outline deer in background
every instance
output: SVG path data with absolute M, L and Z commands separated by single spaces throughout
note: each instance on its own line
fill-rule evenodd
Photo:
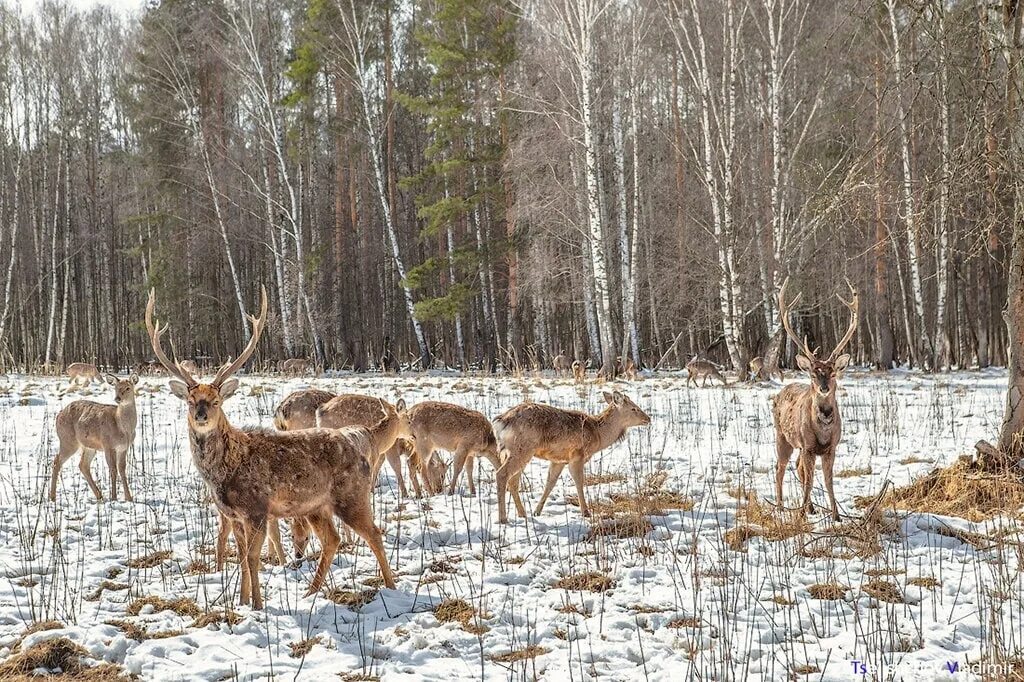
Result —
M 564 353 L 560 353 L 553 359 L 552 364 L 553 368 L 557 376 L 564 376 L 569 374 L 572 370 L 573 363 L 569 359 Z
M 586 365 L 578 359 L 572 362 L 571 368 L 574 380 L 577 384 L 586 382 Z
M 782 370 L 776 365 L 773 369 L 766 372 L 766 368 L 762 357 L 754 357 L 749 363 L 750 376 L 753 381 L 758 381 L 767 379 L 771 379 L 777 376 L 780 382 L 784 382 L 784 376 Z
M 319 407 L 337 396 L 333 393 L 318 389 L 304 389 L 290 393 L 276 408 L 274 418 L 275 427 L 282 431 L 287 431 L 312 428 L 316 428 L 316 412 Z
M 486 457 L 497 470 L 501 465 L 497 443 L 490 421 L 481 412 L 453 404 L 436 401 L 427 401 L 416 404 L 409 412 L 414 439 L 414 448 L 426 473 L 426 486 L 431 493 L 438 493 L 442 490 L 445 467 L 434 454 L 439 448 L 454 453 L 452 478 L 448 488 L 448 495 L 454 494 L 460 476 L 465 469 L 470 495 L 476 495 L 474 476 L 475 461 L 479 455 Z
M 519 494 L 519 484 L 523 470 L 534 456 L 550 462 L 546 485 L 534 513 L 538 516 L 566 464 L 576 485 L 581 513 L 585 516 L 590 514 L 584 493 L 584 466 L 595 454 L 623 438 L 628 428 L 650 424 L 650 417 L 622 392 L 602 393 L 608 405 L 602 413 L 595 416 L 583 412 L 560 409 L 549 405 L 527 402 L 510 409 L 494 421 L 494 432 L 506 459 L 496 475 L 499 523 L 507 523 L 506 492 L 510 490 L 519 516 L 525 518 L 526 511 Z
M 842 353 L 858 326 L 859 296 L 850 284 L 853 300 L 847 301 L 836 295 L 851 312 L 851 321 L 845 334 L 827 358 L 820 360 L 809 346 L 805 337 L 802 341 L 792 330 L 789 320 L 789 308 L 799 300 L 800 294 L 787 306 L 784 300 L 788 277 L 779 292 L 779 313 L 787 334 L 799 349 L 796 359 L 800 369 L 807 373 L 811 384 L 790 384 L 773 397 L 773 412 L 776 435 L 777 459 L 775 477 L 776 499 L 781 508 L 783 500 L 782 485 L 786 468 L 794 449 L 798 449 L 797 474 L 803 489 L 801 513 L 813 512 L 811 494 L 816 458 L 820 457 L 825 485 L 828 494 L 833 520 L 840 521 L 833 486 L 833 469 L 837 445 L 841 438 L 841 416 L 836 395 L 838 379 L 850 361 L 850 355 Z
M 70 379 L 70 388 L 76 388 L 88 386 L 94 381 L 102 384 L 103 380 L 95 364 L 89 363 L 73 363 L 67 366 L 67 374 Z
M 709 378 L 715 378 L 722 382 L 722 386 L 729 384 L 721 373 L 717 365 L 710 361 L 706 360 L 700 360 L 696 356 L 687 363 L 686 368 L 688 372 L 687 382 L 687 386 L 692 382 L 695 388 L 697 385 L 697 378 L 702 379 L 702 387 L 706 387 Z
M 300 358 L 292 358 L 280 361 L 278 368 L 280 373 L 292 376 L 301 376 L 306 374 L 309 370 L 309 360 Z
M 49 490 L 49 499 L 55 502 L 58 476 L 63 465 L 77 452 L 82 452 L 78 467 L 97 500 L 102 500 L 102 494 L 93 477 L 90 468 L 97 450 L 103 450 L 111 477 L 111 500 L 117 500 L 117 480 L 121 480 L 126 501 L 134 500 L 127 484 L 126 469 L 127 452 L 134 442 L 137 419 L 135 396 L 135 388 L 139 380 L 138 375 L 132 374 L 128 379 L 120 380 L 115 375 L 107 375 L 106 380 L 115 390 L 115 405 L 108 405 L 86 400 L 78 400 L 70 403 L 59 412 L 56 419 L 56 430 L 59 441 L 59 449 L 53 465 Z
M 241 570 L 240 602 L 261 609 L 264 603 L 259 583 L 260 552 L 266 536 L 268 518 L 303 518 L 320 540 L 323 549 L 307 597 L 320 589 L 341 540 L 333 521 L 335 515 L 368 543 L 377 560 L 387 588 L 396 585 L 385 552 L 380 532 L 374 523 L 370 501 L 370 472 L 371 440 L 365 430 L 339 431 L 323 429 L 277 432 L 255 428 L 237 429 L 229 423 L 221 404 L 235 393 L 240 383 L 232 376 L 250 359 L 264 330 L 268 308 L 266 292 L 263 287 L 260 316 L 249 316 L 253 332 L 242 354 L 219 369 L 210 383 L 201 383 L 165 354 L 160 337 L 167 330 L 154 323 L 155 291 L 151 290 L 146 310 L 146 325 L 152 347 L 159 361 L 174 378 L 170 382 L 171 392 L 187 403 L 189 437 L 194 464 L 209 489 L 219 511 L 230 523 L 239 547 Z

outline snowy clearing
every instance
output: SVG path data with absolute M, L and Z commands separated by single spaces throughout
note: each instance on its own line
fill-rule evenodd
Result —
M 897 515 L 898 532 L 882 536 L 878 553 L 851 557 L 828 536 L 829 521 L 818 515 L 813 532 L 776 542 L 753 536 L 739 552 L 728 541 L 743 491 L 755 490 L 762 502 L 773 499 L 774 438 L 769 399 L 779 385 L 686 388 L 684 376 L 660 375 L 621 386 L 654 420 L 590 461 L 588 498 L 612 508 L 662 494 L 670 502 L 635 528 L 599 525 L 580 518 L 567 472 L 540 517 L 498 525 L 491 465 L 480 461 L 481 494 L 400 499 L 385 465 L 374 507 L 398 581 L 398 590 L 377 590 L 374 558 L 362 542 L 338 552 L 324 595 L 303 599 L 315 562 L 265 567 L 261 577 L 268 606 L 262 613 L 230 606 L 237 597 L 238 565 L 212 572 L 216 517 L 190 460 L 183 403 L 169 394 L 165 379 L 143 378 L 138 397 L 139 426 L 128 473 L 136 502 L 95 503 L 73 459 L 62 470 L 56 505 L 43 501 L 56 444 L 52 421 L 61 406 L 83 394 L 60 395 L 67 380 L 16 376 L 0 381 L 0 657 L 6 657 L 31 623 L 56 619 L 65 627 L 28 634 L 22 646 L 59 635 L 71 638 L 97 657 L 148 679 L 534 679 L 879 679 L 894 672 L 926 679 L 978 679 L 967 667 L 990 654 L 995 641 L 1003 653 L 1024 650 L 1020 626 L 1024 605 L 1015 517 L 983 524 L 917 514 Z M 854 497 L 878 493 L 886 479 L 900 485 L 969 451 L 976 440 L 997 434 L 1005 393 L 1005 374 L 996 371 L 938 376 L 849 374 L 839 392 L 845 430 L 836 465 L 836 491 L 843 516 L 860 517 Z M 552 378 L 508 379 L 416 375 L 389 377 L 363 375 L 309 380 L 248 376 L 225 408 L 234 425 L 270 425 L 274 406 L 292 390 L 308 386 L 405 400 L 440 399 L 479 409 L 492 418 L 526 398 L 595 413 L 604 405 L 599 384 L 576 385 Z M 532 507 L 544 481 L 546 463 L 534 461 L 524 475 L 524 500 Z M 969 544 L 958 530 L 991 535 L 999 528 L 1006 542 Z M 186 598 L 174 611 L 135 601 L 143 597 Z M 792 466 L 786 477 L 787 506 L 796 506 L 798 484 Z M 101 455 L 92 469 L 106 496 L 110 482 Z M 112 402 L 109 386 L 83 392 L 101 402 Z M 818 472 L 813 496 L 819 507 L 826 501 Z M 554 584 L 575 577 L 568 590 Z

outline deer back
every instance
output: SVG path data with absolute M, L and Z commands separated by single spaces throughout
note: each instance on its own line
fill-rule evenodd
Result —
M 491 424 L 483 414 L 477 411 L 457 405 L 438 401 L 427 401 L 416 404 L 409 412 L 413 434 L 417 440 L 423 440 L 439 448 L 453 452 L 461 447 L 468 447 L 477 452 L 496 447 L 496 441 Z
M 317 409 L 335 397 L 333 393 L 317 389 L 305 389 L 291 393 L 279 404 L 275 411 L 274 422 L 277 429 L 282 430 L 308 429 L 316 427 L 316 415 Z
M 73 379 L 78 378 L 83 378 L 87 377 L 96 380 L 100 380 L 100 375 L 96 365 L 89 363 L 72 363 L 67 368 L 67 373 L 69 377 Z

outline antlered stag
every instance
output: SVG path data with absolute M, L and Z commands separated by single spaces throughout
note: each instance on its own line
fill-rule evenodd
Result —
M 792 330 L 788 317 L 788 309 L 800 299 L 799 295 L 787 306 L 784 300 L 788 277 L 779 293 L 779 311 L 786 333 L 800 349 L 796 358 L 799 368 L 808 374 L 811 384 L 789 384 L 773 398 L 773 412 L 776 435 L 777 460 L 775 478 L 777 504 L 782 505 L 782 485 L 786 467 L 794 450 L 798 448 L 797 472 L 803 491 L 801 508 L 803 515 L 814 510 L 810 500 L 816 459 L 820 456 L 825 485 L 829 498 L 833 520 L 840 521 L 833 486 L 833 468 L 837 446 L 841 438 L 841 418 L 837 397 L 837 380 L 850 362 L 850 356 L 842 353 L 854 334 L 858 324 L 859 296 L 851 284 L 852 300 L 848 302 L 836 295 L 851 311 L 851 321 L 845 334 L 828 357 L 821 361 L 810 348 L 806 339 L 801 340 Z
M 263 601 L 259 583 L 260 553 L 267 531 L 267 518 L 304 518 L 322 543 L 321 557 L 307 596 L 319 591 L 341 540 L 333 523 L 334 514 L 368 543 L 380 566 L 386 586 L 394 587 L 394 579 L 386 557 L 380 532 L 374 523 L 370 501 L 370 457 L 372 442 L 365 430 L 340 431 L 321 429 L 281 432 L 258 429 L 238 429 L 230 424 L 221 406 L 237 389 L 240 382 L 231 376 L 250 359 L 264 330 L 267 317 L 267 296 L 263 289 L 260 317 L 249 316 L 253 328 L 250 340 L 238 358 L 220 368 L 210 383 L 200 383 L 164 353 L 160 337 L 167 330 L 154 323 L 155 292 L 151 290 L 146 312 L 146 324 L 152 347 L 159 361 L 174 378 L 169 382 L 172 393 L 187 402 L 189 435 L 194 465 L 208 486 L 219 512 L 231 522 L 241 558 L 240 602 L 262 609 Z
M 427 485 L 432 493 L 440 492 L 443 485 L 444 466 L 434 454 L 439 448 L 454 453 L 452 478 L 449 485 L 448 494 L 454 494 L 460 476 L 465 468 L 470 494 L 475 495 L 474 467 L 477 456 L 484 456 L 493 464 L 496 470 L 501 466 L 497 443 L 491 424 L 483 413 L 457 405 L 438 401 L 425 401 L 414 406 L 409 412 L 415 441 L 414 447 L 427 472 Z
M 103 450 L 111 477 L 111 500 L 117 500 L 117 480 L 121 479 L 125 499 L 129 501 L 133 499 L 127 483 L 126 470 L 127 451 L 134 442 L 137 419 L 135 396 L 135 387 L 139 380 L 138 375 L 132 374 L 128 379 L 120 380 L 113 375 L 107 375 L 106 382 L 115 388 L 115 405 L 108 405 L 86 400 L 77 400 L 64 407 L 56 417 L 56 429 L 60 445 L 54 462 L 49 489 L 49 499 L 55 502 L 58 477 L 63 465 L 77 452 L 82 452 L 78 467 L 98 501 L 102 499 L 102 495 L 91 473 L 90 467 L 97 450 Z
M 608 405 L 602 413 L 595 416 L 583 412 L 560 409 L 549 405 L 527 402 L 510 409 L 494 421 L 494 431 L 502 450 L 506 451 L 506 459 L 496 475 L 500 523 L 507 523 L 506 502 L 506 491 L 510 489 L 519 516 L 526 517 L 526 511 L 519 494 L 519 484 L 523 469 L 534 456 L 550 461 L 546 486 L 534 513 L 539 515 L 561 472 L 567 464 L 577 488 L 581 513 L 585 516 L 590 516 L 584 493 L 584 466 L 596 452 L 601 451 L 624 437 L 628 427 L 650 425 L 650 417 L 638 406 L 621 392 L 603 394 Z

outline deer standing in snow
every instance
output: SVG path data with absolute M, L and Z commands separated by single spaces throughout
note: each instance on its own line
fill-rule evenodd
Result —
M 519 494 L 519 484 L 523 470 L 534 456 L 550 461 L 546 486 L 534 512 L 538 516 L 566 464 L 577 488 L 581 513 L 589 517 L 589 510 L 584 493 L 584 466 L 595 453 L 606 448 L 624 437 L 628 427 L 650 425 L 650 417 L 638 406 L 621 392 L 603 393 L 608 406 L 600 415 L 592 415 L 578 411 L 566 410 L 543 404 L 526 402 L 510 409 L 494 421 L 494 433 L 506 457 L 504 464 L 496 471 L 499 523 L 507 523 L 506 492 L 510 490 L 520 518 L 527 514 Z
M 115 405 L 108 405 L 86 400 L 77 400 L 70 403 L 59 412 L 56 419 L 56 430 L 59 441 L 59 449 L 53 465 L 49 490 L 49 499 L 55 502 L 58 476 L 63 465 L 77 452 L 82 452 L 78 467 L 97 500 L 102 500 L 102 495 L 91 473 L 91 464 L 98 450 L 103 450 L 111 477 L 111 500 L 117 500 L 117 482 L 120 477 L 126 501 L 132 501 L 132 495 L 127 484 L 126 469 L 127 452 L 134 442 L 137 419 L 135 396 L 135 388 L 139 380 L 138 374 L 133 374 L 127 379 L 121 380 L 113 375 L 106 375 L 106 382 L 115 388 Z
M 800 349 L 796 357 L 799 368 L 807 373 L 811 384 L 789 384 L 773 397 L 773 413 L 776 432 L 777 459 L 775 476 L 776 502 L 782 507 L 782 487 L 785 471 L 794 449 L 799 449 L 796 471 L 803 490 L 801 509 L 803 514 L 813 511 L 811 494 L 816 458 L 820 457 L 825 485 L 829 498 L 833 521 L 840 521 L 833 486 L 833 469 L 837 445 L 840 441 L 842 423 L 837 397 L 837 380 L 850 362 L 850 356 L 842 353 L 858 326 L 859 296 L 851 284 L 852 300 L 847 301 L 836 295 L 851 311 L 851 321 L 845 334 L 827 358 L 819 359 L 809 346 L 806 339 L 801 340 L 792 330 L 788 317 L 788 309 L 800 299 L 799 295 L 787 306 L 784 300 L 788 277 L 779 292 L 779 313 L 787 334 Z
M 414 448 L 421 462 L 426 463 L 420 467 L 426 470 L 426 485 L 432 494 L 442 490 L 445 467 L 434 454 L 439 448 L 454 453 L 452 478 L 449 485 L 448 494 L 454 494 L 459 479 L 464 469 L 467 475 L 470 495 L 475 495 L 474 467 L 477 456 L 484 456 L 493 464 L 496 470 L 501 466 L 497 443 L 491 423 L 482 413 L 462 406 L 438 401 L 424 401 L 414 406 L 409 412 L 413 433 L 415 437 Z
M 341 540 L 333 521 L 335 515 L 367 542 L 376 557 L 386 586 L 393 589 L 395 582 L 386 557 L 380 531 L 374 523 L 370 501 L 370 472 L 371 438 L 365 429 L 337 430 L 319 429 L 279 432 L 255 428 L 239 429 L 230 424 L 221 406 L 238 389 L 239 381 L 232 377 L 253 355 L 267 320 L 267 295 L 263 288 L 260 316 L 249 316 L 253 333 L 239 357 L 221 367 L 210 383 L 201 383 L 165 355 L 160 338 L 166 329 L 154 323 L 155 292 L 151 290 L 146 312 L 146 324 L 154 354 L 174 378 L 169 382 L 172 393 L 187 403 L 189 437 L 194 465 L 209 488 L 219 512 L 230 521 L 239 549 L 241 568 L 240 602 L 260 609 L 264 605 L 259 582 L 260 552 L 267 533 L 267 518 L 304 518 L 322 544 L 321 556 L 307 596 L 319 591 Z
M 67 366 L 67 374 L 70 380 L 70 388 L 76 388 L 90 385 L 93 381 L 101 383 L 104 381 L 95 365 L 90 363 L 73 363 Z

